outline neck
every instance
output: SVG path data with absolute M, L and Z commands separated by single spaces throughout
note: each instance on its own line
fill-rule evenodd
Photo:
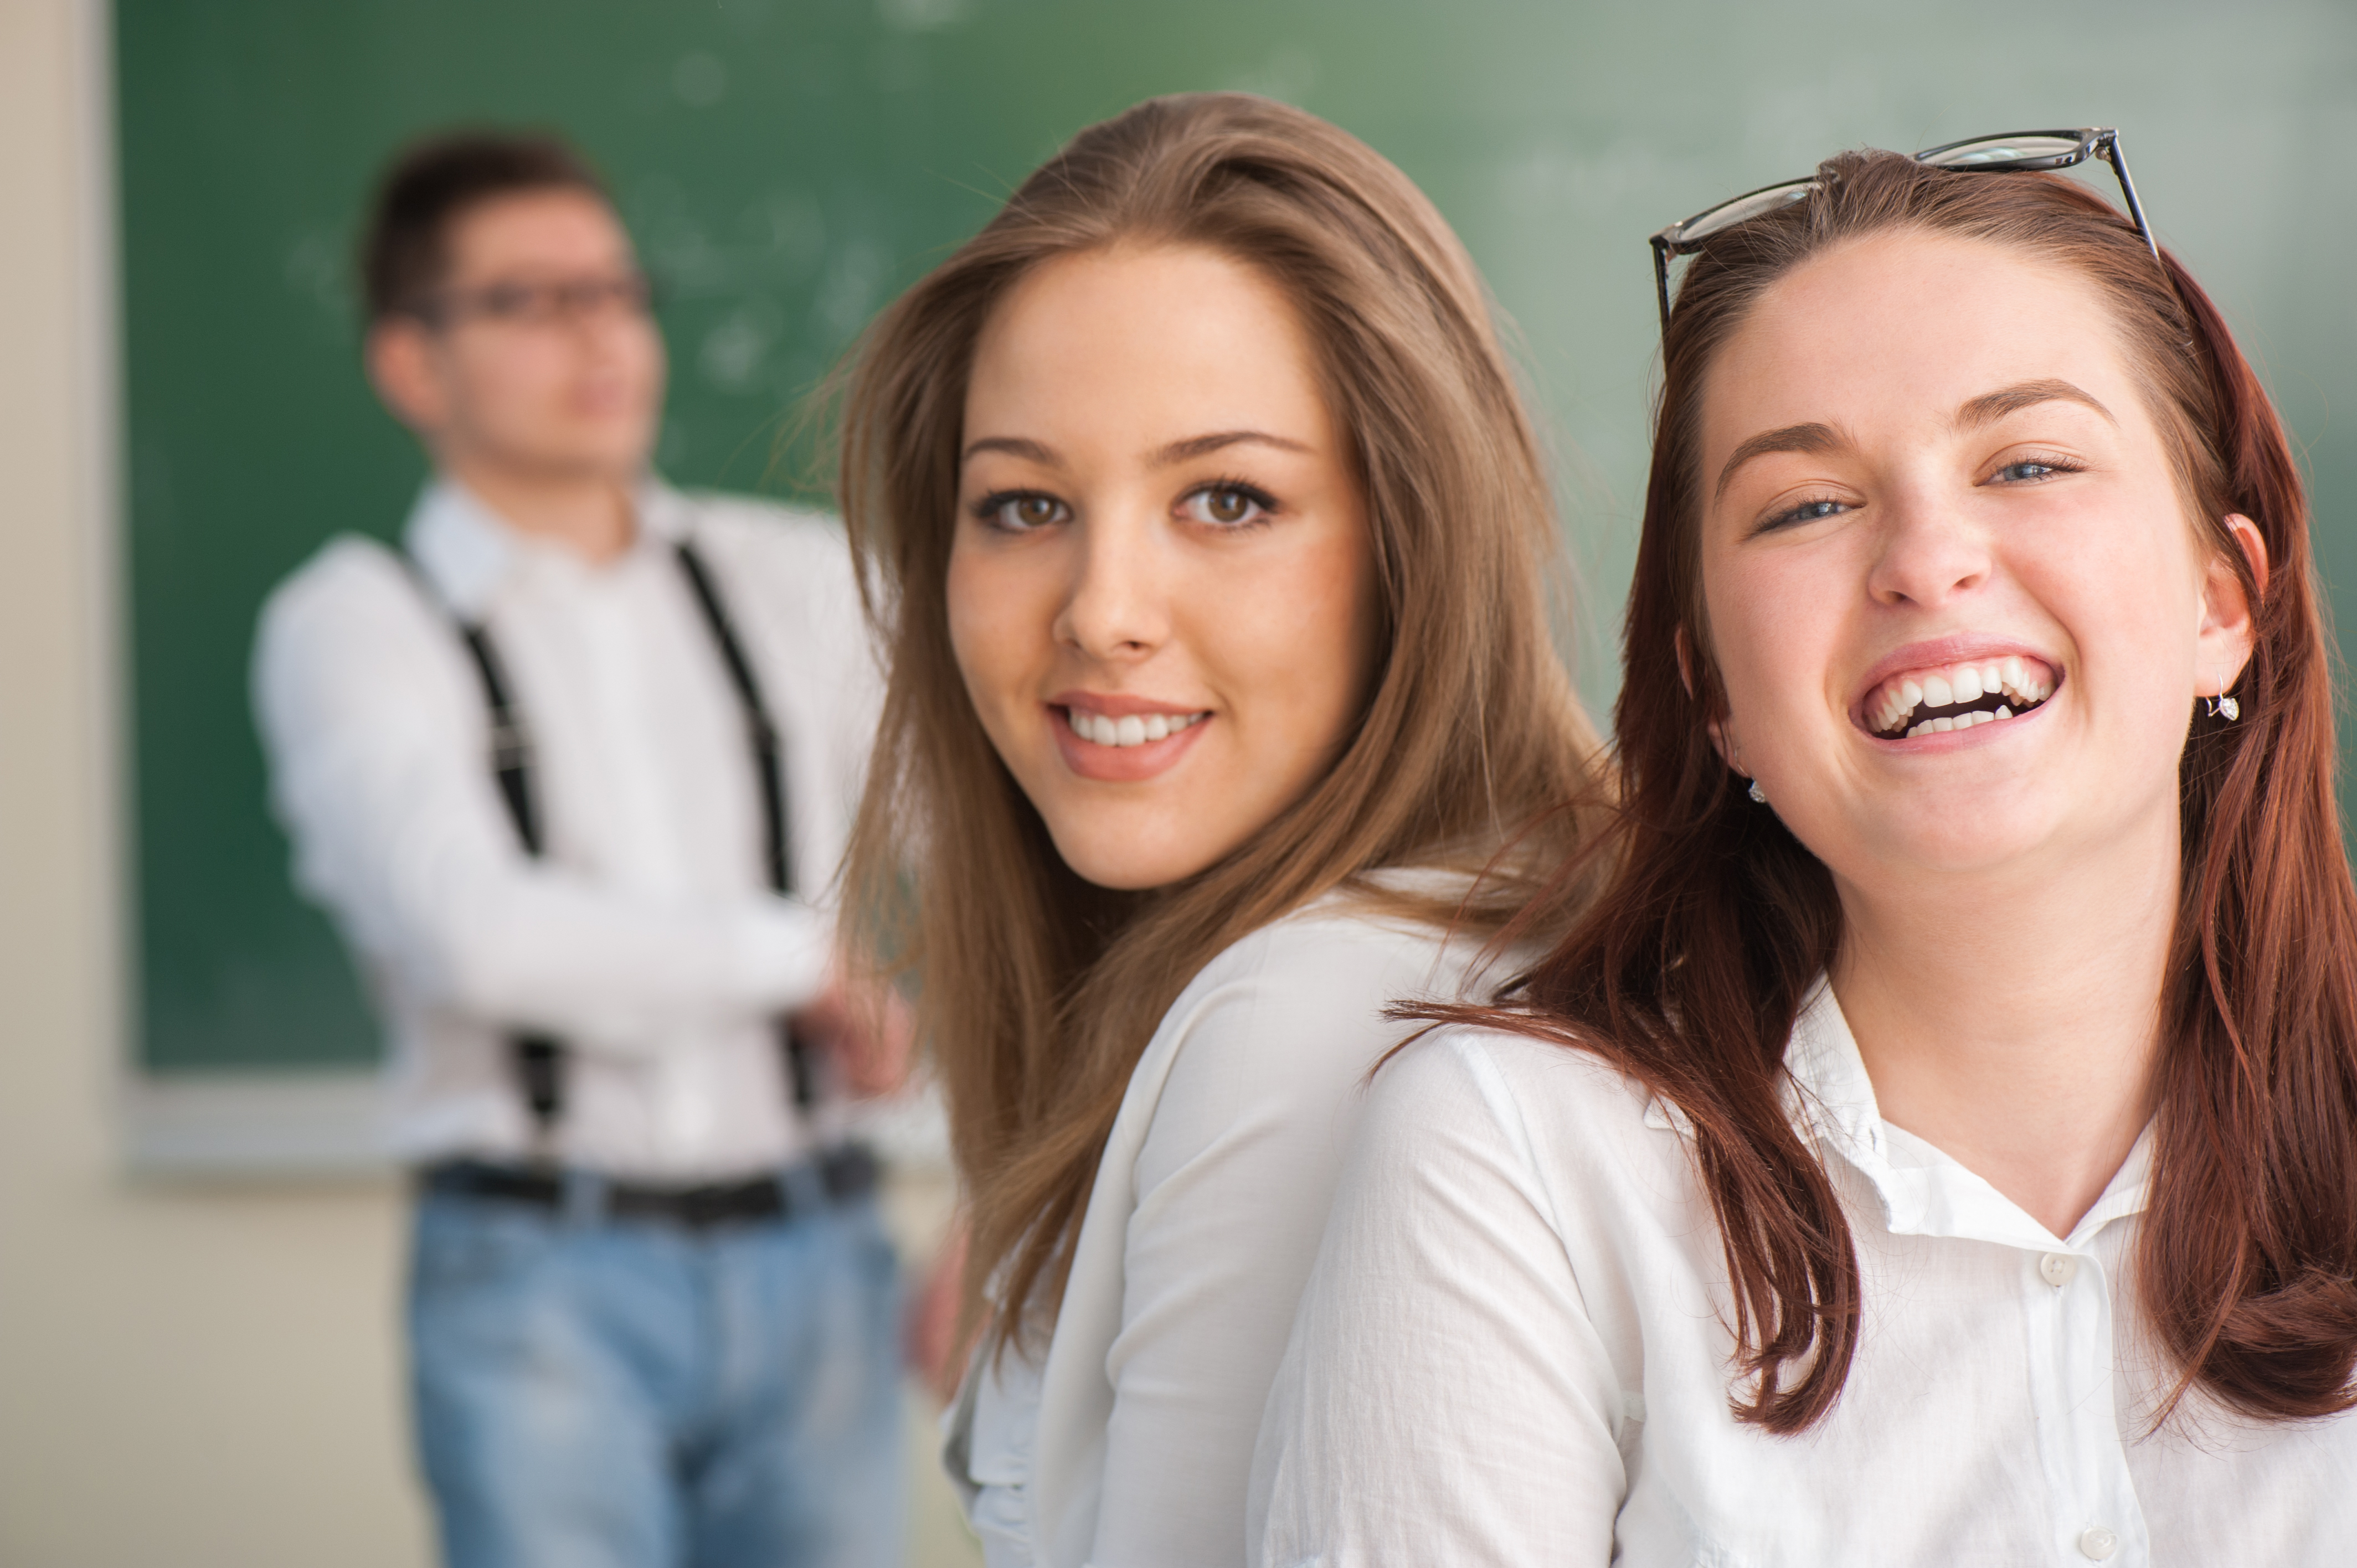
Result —
M 1884 1119 L 1925 1139 L 1985 1178 L 2058 1237 L 2068 1236 L 2116 1173 L 2150 1115 L 2150 1075 L 2158 1044 L 2158 1007 L 2178 904 L 2180 868 L 2174 811 L 2166 820 L 2060 866 L 2050 862 L 1898 891 L 1841 884 L 1846 929 L 1832 983 L 1856 1037 Z
M 611 561 L 630 547 L 636 527 L 632 485 L 621 476 L 588 470 L 527 470 L 475 457 L 439 454 L 442 472 L 464 486 L 510 526 L 523 533 L 555 542 L 597 564 Z

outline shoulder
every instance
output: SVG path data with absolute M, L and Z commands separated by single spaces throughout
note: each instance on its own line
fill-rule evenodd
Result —
M 1261 928 L 1222 951 L 1179 993 L 1150 1043 L 1140 1072 L 1166 1112 L 1181 1103 L 1216 1125 L 1255 1113 L 1283 1114 L 1287 1105 L 1322 1116 L 1345 1096 L 1354 1102 L 1367 1073 L 1416 1026 L 1385 1016 L 1394 1003 L 1438 998 L 1453 993 L 1453 967 L 1438 930 L 1365 917 L 1323 903 Z
M 1588 1173 L 1620 1174 L 1646 1165 L 1684 1162 L 1684 1143 L 1675 1117 L 1658 1103 L 1646 1086 L 1596 1052 L 1548 1036 L 1501 1028 L 1453 1026 L 1433 1031 L 1391 1058 L 1374 1079 L 1365 1119 L 1367 1143 L 1408 1164 L 1427 1158 L 1435 1144 L 1502 1140 L 1526 1166 L 1554 1168 L 1577 1185 Z
M 696 491 L 681 497 L 691 534 L 710 557 L 724 591 L 748 599 L 747 618 L 764 624 L 760 635 L 808 639 L 818 650 L 865 647 L 866 633 L 848 544 L 840 525 L 827 515 L 748 497 Z
M 683 492 L 681 497 L 695 537 L 739 564 L 758 568 L 814 570 L 850 580 L 849 552 L 841 526 L 830 515 L 756 498 L 721 492 Z
M 271 592 L 259 613 L 257 655 L 267 659 L 277 650 L 289 656 L 369 642 L 387 637 L 411 637 L 432 630 L 436 615 L 409 568 L 391 549 L 372 538 L 342 534 L 326 543 Z

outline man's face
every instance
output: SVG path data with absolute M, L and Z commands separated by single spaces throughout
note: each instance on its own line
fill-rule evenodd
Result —
M 442 467 L 461 473 L 490 470 L 521 480 L 634 480 L 648 462 L 659 419 L 665 371 L 663 344 L 645 307 L 644 289 L 629 240 L 605 202 L 585 190 L 556 188 L 494 197 L 462 211 L 448 227 L 447 271 L 424 318 L 393 317 L 372 328 L 368 348 L 371 374 L 389 407 L 423 439 Z

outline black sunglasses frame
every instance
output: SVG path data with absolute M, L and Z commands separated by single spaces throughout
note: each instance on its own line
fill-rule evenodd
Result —
M 2110 166 L 2117 179 L 2134 228 L 2158 263 L 2160 252 L 2147 223 L 2113 127 L 2026 131 L 1973 137 L 1921 151 L 1912 156 L 1918 162 L 1960 173 L 2061 170 L 2097 157 Z M 1699 251 L 1711 237 L 1756 214 L 1697 230 L 1697 226 L 1730 209 L 1756 203 L 1762 213 L 1803 199 L 1821 188 L 1814 175 L 1764 187 L 1718 203 L 1651 235 L 1662 328 L 1666 334 L 1671 306 L 1668 272 L 1670 258 Z M 2031 138 L 2073 142 L 2074 145 L 2062 151 L 1964 163 L 1942 161 L 1963 149 Z

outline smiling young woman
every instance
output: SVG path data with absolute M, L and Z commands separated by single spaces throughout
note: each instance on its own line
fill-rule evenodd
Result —
M 1623 809 L 1612 882 L 1506 1007 L 1426 1009 L 1442 1025 L 1380 1073 L 1262 1439 L 1254 1506 L 1268 1563 L 2342 1562 L 2357 1528 L 2357 912 L 2334 803 L 2331 677 L 2293 457 L 2268 399 L 2198 284 L 2086 188 L 2046 173 L 1953 173 L 1890 154 L 1849 154 L 1825 164 L 1811 187 L 1701 243 L 1665 328 L 1664 379 L 1619 707 Z
M 1551 647 L 1543 595 L 1555 539 L 1547 480 L 1477 275 L 1446 222 L 1400 173 L 1361 144 L 1310 115 L 1249 96 L 1157 99 L 1082 134 L 1028 179 L 984 231 L 883 315 L 864 344 L 848 389 L 842 502 L 891 662 L 878 746 L 847 877 L 877 943 L 920 977 L 924 1032 L 945 1090 L 972 1238 L 969 1287 L 988 1328 L 950 1421 L 950 1460 L 992 1564 L 1241 1563 L 1250 1450 L 1368 1070 L 1402 1032 L 1383 1010 L 1397 996 L 1460 997 L 1509 915 L 1534 900 L 1559 931 L 1584 884 L 1538 885 L 1593 825 L 1595 742 Z

